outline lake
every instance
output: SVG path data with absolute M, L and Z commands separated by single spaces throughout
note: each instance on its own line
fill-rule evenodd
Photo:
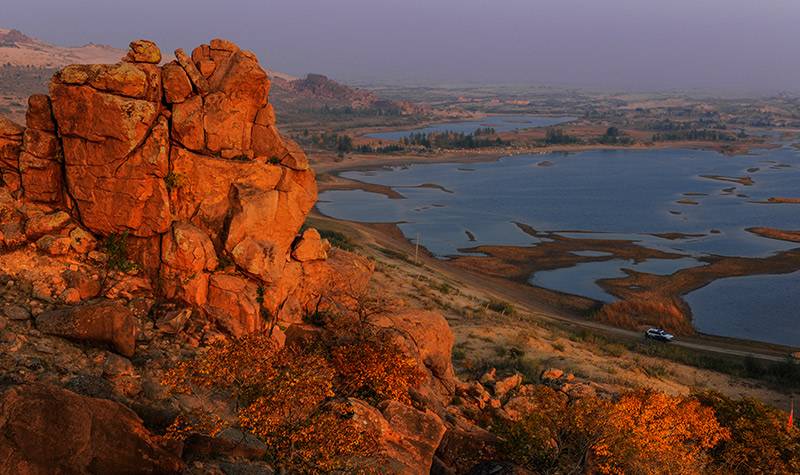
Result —
M 507 132 L 522 129 L 552 126 L 572 121 L 575 117 L 545 117 L 533 115 L 506 115 L 487 116 L 478 120 L 441 123 L 422 128 L 399 130 L 368 134 L 367 137 L 385 140 L 398 140 L 416 133 L 431 133 L 454 132 L 468 134 L 474 133 L 476 129 L 489 127 L 494 128 L 497 133 Z
M 360 191 L 331 191 L 320 194 L 319 211 L 340 219 L 370 222 L 396 222 L 407 238 L 417 239 L 439 258 L 463 253 L 462 249 L 488 244 L 523 246 L 535 245 L 542 240 L 525 233 L 514 223 L 524 223 L 541 232 L 550 232 L 569 237 L 632 240 L 640 245 L 684 255 L 685 259 L 665 263 L 635 263 L 619 258 L 537 273 L 530 280 L 533 284 L 606 302 L 611 297 L 593 283 L 600 279 L 620 277 L 623 268 L 652 273 L 670 273 L 687 266 L 704 264 L 694 259 L 706 255 L 764 257 L 800 246 L 794 243 L 760 237 L 744 230 L 754 226 L 800 229 L 800 204 L 766 204 L 770 197 L 800 197 L 800 152 L 788 147 L 729 157 L 714 152 L 675 149 L 592 151 L 570 154 L 525 155 L 504 158 L 495 162 L 460 164 L 424 164 L 342 173 L 346 178 L 389 186 L 403 195 L 405 199 L 390 199 L 382 195 Z M 739 331 L 733 322 L 752 320 L 752 309 L 740 305 L 716 306 L 728 292 L 751 296 L 758 305 L 761 294 L 770 299 L 769 311 L 785 324 L 800 329 L 800 321 L 795 310 L 800 308 L 800 282 L 795 274 L 767 278 L 747 277 L 718 281 L 687 296 L 699 331 L 800 345 L 800 334 L 761 327 Z M 794 290 L 776 295 L 762 293 L 764 287 L 773 285 Z M 687 237 L 669 240 L 653 234 L 682 233 Z M 415 186 L 427 183 L 439 184 L 443 189 Z M 731 180 L 750 177 L 740 183 Z

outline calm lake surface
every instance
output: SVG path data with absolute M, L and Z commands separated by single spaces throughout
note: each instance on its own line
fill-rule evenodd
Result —
M 693 258 L 706 255 L 762 257 L 800 246 L 795 243 L 762 238 L 744 230 L 752 225 L 800 230 L 800 204 L 764 204 L 771 197 L 800 197 L 800 151 L 787 147 L 729 158 L 713 152 L 684 150 L 610 151 L 517 156 L 490 163 L 416 165 L 342 174 L 347 178 L 390 186 L 406 198 L 396 199 L 362 191 L 331 191 L 320 194 L 319 211 L 336 218 L 369 222 L 396 222 L 407 237 L 419 242 L 440 257 L 462 253 L 461 249 L 487 244 L 529 246 L 541 241 L 521 231 L 515 222 L 574 238 L 628 239 L 643 246 L 686 255 L 680 260 L 652 259 L 638 264 L 622 259 L 585 263 L 573 267 L 537 273 L 529 280 L 535 285 L 606 301 L 612 298 L 594 283 L 599 279 L 624 276 L 622 268 L 663 275 L 702 263 Z M 686 296 L 693 310 L 695 327 L 704 332 L 800 346 L 800 274 L 724 279 Z M 702 236 L 671 240 L 656 237 L 651 234 L 677 232 Z M 724 304 L 729 295 L 748 296 L 752 305 Z M 751 176 L 750 187 L 724 179 Z M 443 189 L 417 186 L 432 183 Z
M 530 128 L 554 126 L 574 120 L 574 117 L 546 117 L 531 115 L 496 115 L 473 121 L 461 121 L 437 124 L 423 128 L 409 129 L 369 134 L 367 137 L 385 140 L 398 140 L 414 133 L 439 133 L 448 131 L 469 134 L 473 133 L 476 129 L 490 127 L 495 129 L 498 133 Z

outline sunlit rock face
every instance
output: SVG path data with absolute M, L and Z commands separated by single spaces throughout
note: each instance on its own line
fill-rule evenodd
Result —
M 180 49 L 175 52 L 176 60 L 160 65 L 162 54 L 155 43 L 143 39 L 132 42 L 128 53 L 118 64 L 70 65 L 53 75 L 49 94 L 30 97 L 26 128 L 7 121 L 0 122 L 0 172 L 5 190 L 13 199 L 66 212 L 95 238 L 125 236 L 132 255 L 164 296 L 204 309 L 232 334 L 240 335 L 261 329 L 265 316 L 300 311 L 340 276 L 338 263 L 328 263 L 328 246 L 314 230 L 298 234 L 317 197 L 316 180 L 301 147 L 280 135 L 269 99 L 270 79 L 253 53 L 218 38 L 187 53 Z

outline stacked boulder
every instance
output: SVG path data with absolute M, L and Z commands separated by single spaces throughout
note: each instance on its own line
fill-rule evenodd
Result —
M 29 98 L 25 129 L 21 153 L 19 157 L 19 168 L 22 188 L 27 199 L 31 201 L 54 204 L 62 204 L 62 162 L 63 154 L 60 141 L 56 133 L 56 129 L 49 97 L 45 95 L 34 95 Z
M 6 118 L 0 116 L 0 185 L 14 192 L 18 191 L 20 187 L 19 162 L 19 157 L 23 138 L 24 128 Z
M 358 282 L 356 275 L 371 272 L 368 262 L 343 252 L 329 252 L 329 246 L 314 229 L 298 234 L 317 197 L 316 179 L 300 146 L 280 135 L 269 96 L 270 81 L 255 55 L 226 40 L 216 39 L 188 54 L 179 49 L 175 53 L 176 60 L 160 65 L 163 55 L 154 43 L 144 40 L 132 41 L 128 55 L 116 65 L 70 65 L 57 72 L 51 81 L 49 94 L 30 97 L 25 129 L 4 119 L 0 123 L 0 173 L 5 194 L 50 212 L 63 211 L 96 239 L 124 236 L 132 257 L 166 298 L 181 300 L 205 311 L 235 337 L 263 328 L 268 317 L 295 319 L 335 282 Z M 21 244 L 17 241 L 3 240 L 6 248 Z

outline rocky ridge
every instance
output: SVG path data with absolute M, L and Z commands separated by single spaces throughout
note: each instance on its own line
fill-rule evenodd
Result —
M 278 109 L 284 112 L 296 112 L 321 109 L 326 108 L 333 111 L 339 110 L 370 111 L 389 114 L 406 115 L 422 112 L 421 106 L 404 101 L 382 99 L 372 92 L 364 89 L 348 86 L 331 79 L 324 75 L 310 73 L 304 78 L 288 78 L 284 75 L 273 76 L 273 99 Z

